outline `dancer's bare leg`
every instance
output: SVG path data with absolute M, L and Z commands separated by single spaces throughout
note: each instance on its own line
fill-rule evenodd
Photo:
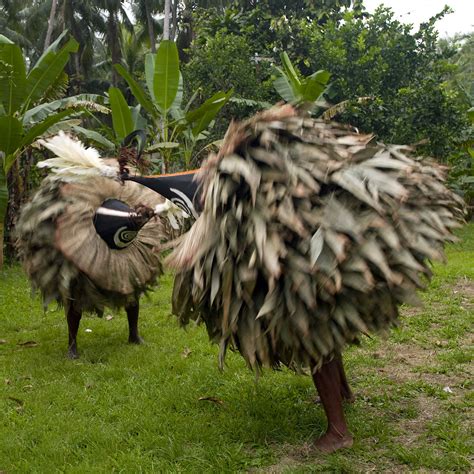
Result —
M 125 308 L 127 315 L 129 327 L 129 340 L 128 338 L 129 343 L 140 344 L 144 341 L 139 335 L 138 328 L 139 304 L 137 300 L 137 302 L 129 305 Z
M 347 380 L 346 374 L 344 369 L 342 356 L 339 352 L 334 358 L 337 364 L 340 379 L 341 383 L 341 395 L 344 402 L 349 403 L 354 403 L 355 397 L 351 389 Z
M 343 402 L 351 404 L 355 402 L 355 397 L 351 389 L 347 380 L 346 374 L 344 369 L 342 355 L 337 353 L 334 357 L 335 362 L 336 360 L 340 380 L 341 384 L 341 395 Z M 321 403 L 321 399 L 319 397 L 315 399 L 315 403 Z
M 78 359 L 77 344 L 77 335 L 80 322 L 82 316 L 82 312 L 75 310 L 72 305 L 67 305 L 66 312 L 66 317 L 68 325 L 68 357 L 72 359 Z
M 348 429 L 344 415 L 342 403 L 341 386 L 342 385 L 337 361 L 333 359 L 324 363 L 320 369 L 313 373 L 313 380 L 318 392 L 328 421 L 328 425 L 326 433 L 314 442 L 317 448 L 326 453 L 330 453 L 342 448 L 352 447 L 353 439 Z

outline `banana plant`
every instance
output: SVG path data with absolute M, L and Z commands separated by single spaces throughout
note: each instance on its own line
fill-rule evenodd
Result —
M 196 93 L 183 108 L 183 82 L 179 67 L 178 49 L 173 41 L 162 40 L 156 54 L 147 54 L 145 66 L 146 91 L 122 65 L 118 64 L 114 66 L 119 74 L 124 78 L 138 103 L 149 118 L 148 128 L 153 137 L 149 147 L 144 151 L 150 153 L 159 152 L 162 158 L 162 171 L 166 172 L 173 161 L 179 157 L 184 158 L 184 167 L 188 169 L 197 144 L 207 136 L 207 131 L 212 126 L 216 116 L 221 109 L 229 100 L 234 91 L 218 92 L 198 107 L 190 110 L 196 96 Z
M 4 36 L 0 35 L 0 269 L 3 265 L 3 240 L 5 228 L 5 220 L 8 201 L 7 174 L 25 149 L 49 129 L 82 109 L 84 104 L 80 105 L 80 99 L 68 98 L 68 102 L 61 102 L 57 97 L 66 90 L 67 78 L 64 68 L 68 61 L 71 53 L 78 52 L 78 43 L 72 38 L 60 45 L 66 33 L 65 31 L 57 40 L 50 45 L 34 65 L 28 69 L 20 47 Z M 82 97 L 85 103 L 91 98 Z
M 89 118 L 95 120 L 97 127 L 96 129 L 85 128 L 79 125 L 74 125 L 71 127 L 73 132 L 84 137 L 96 147 L 111 156 L 117 157 L 122 147 L 129 146 L 134 146 L 141 155 L 146 144 L 146 132 L 147 122 L 141 113 L 141 108 L 140 104 L 133 107 L 128 105 L 122 91 L 118 88 L 114 87 L 110 87 L 108 91 L 107 96 L 103 98 L 105 102 L 109 107 L 107 110 L 111 117 L 111 126 L 101 121 L 91 113 Z
M 332 120 L 338 115 L 345 111 L 350 105 L 354 103 L 354 100 L 347 100 L 331 105 L 326 101 L 323 95 L 327 97 L 331 95 L 330 73 L 324 70 L 320 70 L 306 77 L 302 77 L 296 70 L 285 51 L 280 56 L 282 64 L 281 68 L 274 66 L 277 76 L 273 83 L 275 89 L 282 98 L 287 102 L 294 104 L 301 105 L 305 104 L 313 116 L 320 117 L 325 120 Z M 373 97 L 367 96 L 356 98 L 355 100 L 357 104 L 365 104 L 373 100 Z
M 330 75 L 329 71 L 321 70 L 317 71 L 309 76 L 303 77 L 296 71 L 286 52 L 283 52 L 280 56 L 282 68 L 275 66 L 277 77 L 273 83 L 275 89 L 282 98 L 286 101 L 293 104 L 312 103 L 316 103 L 320 100 L 323 93 L 327 88 Z

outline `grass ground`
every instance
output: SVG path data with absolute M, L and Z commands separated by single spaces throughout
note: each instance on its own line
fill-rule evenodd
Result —
M 325 420 L 321 407 L 313 402 L 316 394 L 309 378 L 295 375 L 288 371 L 266 372 L 257 383 L 238 355 L 230 354 L 224 374 L 217 371 L 217 347 L 209 345 L 204 327 L 192 327 L 184 332 L 170 315 L 171 276 L 164 279 L 161 288 L 142 304 L 141 329 L 147 344 L 139 347 L 128 345 L 125 314 L 113 314 L 112 320 L 84 317 L 78 339 L 81 358 L 76 361 L 66 359 L 67 328 L 62 312 L 53 310 L 43 313 L 39 300 L 31 299 L 28 284 L 18 266 L 5 269 L 0 277 L 0 473 L 39 472 L 98 473 L 105 472 L 255 472 L 259 473 L 354 472 L 472 472 L 472 379 L 472 331 L 474 316 L 474 225 L 461 231 L 462 242 L 448 249 L 448 266 L 436 265 L 436 277 L 424 295 L 424 308 L 405 308 L 401 327 L 391 332 L 390 339 L 365 339 L 360 347 L 350 348 L 345 354 L 347 370 L 358 400 L 346 410 L 356 441 L 352 450 L 325 456 L 313 452 L 310 442 L 324 430 Z

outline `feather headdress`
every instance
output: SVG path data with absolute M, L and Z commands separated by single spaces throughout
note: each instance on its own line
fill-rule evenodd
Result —
M 37 167 L 44 168 L 50 168 L 57 178 L 67 182 L 74 182 L 98 176 L 114 178 L 118 175 L 118 166 L 111 166 L 104 161 L 100 156 L 98 151 L 91 147 L 87 148 L 78 140 L 71 137 L 60 131 L 59 134 L 47 140 L 39 140 L 39 143 L 54 153 L 56 157 L 39 162 Z

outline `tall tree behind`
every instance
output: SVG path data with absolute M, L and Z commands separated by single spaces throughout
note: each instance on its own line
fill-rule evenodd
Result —
M 54 21 L 56 14 L 57 0 L 52 0 L 50 14 L 48 22 L 48 27 L 45 40 L 44 47 L 44 51 L 47 51 L 46 50 L 50 44 L 53 30 L 54 22 Z
M 106 16 L 106 21 L 105 40 L 111 57 L 112 65 L 112 84 L 117 85 L 119 81 L 119 75 L 113 67 L 114 64 L 120 64 L 122 61 L 122 57 L 120 43 L 121 36 L 120 31 L 120 24 L 122 23 L 124 27 L 130 30 L 133 30 L 133 26 L 123 6 L 124 1 L 118 0 L 98 0 L 96 2 L 101 10 Z
M 31 61 L 35 61 L 42 54 L 46 30 L 45 26 L 47 23 L 50 10 L 50 1 L 20 0 L 16 1 L 8 0 L 0 0 L 0 33 L 6 36 L 20 46 Z
M 146 27 L 148 34 L 151 52 L 156 53 L 156 44 L 157 34 L 162 33 L 162 26 L 155 20 L 154 16 L 155 14 L 164 10 L 164 0 L 138 0 L 132 4 L 134 14 L 137 21 Z
M 90 79 L 92 75 L 94 51 L 94 45 L 97 34 L 105 34 L 106 25 L 96 1 L 90 0 L 59 0 L 58 5 L 58 20 L 53 33 L 53 37 L 57 36 L 62 31 L 66 30 L 79 42 L 79 48 L 76 54 L 73 55 L 73 59 L 67 67 L 67 71 L 71 79 L 71 85 L 75 92 L 83 91 L 86 82 Z
M 169 31 L 170 23 L 170 0 L 165 0 L 164 9 L 164 22 L 163 33 L 163 37 L 164 41 L 169 39 L 169 35 L 170 29 Z

